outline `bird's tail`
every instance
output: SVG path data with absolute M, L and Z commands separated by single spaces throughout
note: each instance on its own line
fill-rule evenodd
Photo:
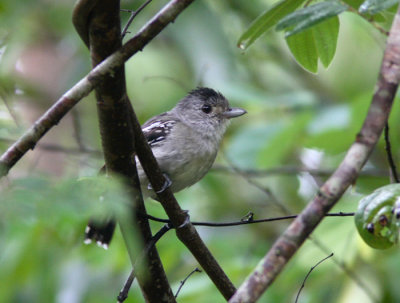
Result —
M 111 219 L 110 220 L 98 222 L 100 221 L 90 220 L 85 230 L 85 238 L 84 243 L 87 244 L 94 242 L 105 249 L 107 249 L 112 238 L 115 228 L 116 224 L 115 220 Z

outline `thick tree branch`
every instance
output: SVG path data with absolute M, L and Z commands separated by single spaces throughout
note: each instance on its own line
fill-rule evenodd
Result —
M 248 303 L 255 302 L 275 279 L 290 259 L 320 222 L 324 216 L 336 203 L 350 185 L 354 183 L 359 172 L 367 160 L 382 133 L 388 118 L 400 78 L 400 13 L 397 12 L 391 29 L 386 48 L 376 89 L 366 118 L 360 132 L 339 167 L 320 189 L 317 195 L 277 240 L 267 254 L 259 263 L 256 268 L 244 282 L 229 302 L 234 303 L 244 302 Z
M 138 228 L 145 245 L 152 240 L 151 229 L 148 220 L 136 216 L 137 212 L 146 212 L 142 196 L 140 192 L 140 185 L 135 163 L 131 157 L 135 153 L 133 133 L 130 114 L 133 109 L 126 93 L 124 65 L 115 69 L 113 75 L 107 75 L 96 88 L 96 96 L 101 136 L 106 166 L 108 173 L 117 174 L 124 177 L 132 202 L 132 223 L 137 226 L 121 224 L 121 230 L 127 243 L 127 247 L 133 266 L 140 254 L 130 247 L 129 243 L 132 229 Z M 80 0 L 74 9 L 73 20 L 78 32 L 87 36 L 81 36 L 90 50 L 93 68 L 111 54 L 121 47 L 120 10 L 119 0 L 110 1 L 106 0 Z M 147 302 L 176 302 L 169 284 L 158 253 L 154 244 L 140 264 L 143 270 L 137 270 L 137 279 Z M 83 2 L 90 2 L 92 5 L 84 5 Z M 78 27 L 81 26 L 88 26 L 84 29 Z

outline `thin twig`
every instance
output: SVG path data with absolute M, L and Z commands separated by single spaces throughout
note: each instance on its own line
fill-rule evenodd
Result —
M 192 272 L 188 274 L 188 275 L 184 280 L 180 282 L 180 285 L 175 295 L 175 298 L 177 298 L 183 286 L 190 277 L 192 275 L 196 272 L 203 272 L 198 268 L 196 267 Z
M 119 294 L 117 298 L 117 303 L 121 303 L 125 301 L 128 296 L 128 293 L 132 285 L 135 278 L 135 272 L 133 268 L 129 276 Z
M 398 176 L 396 167 L 391 148 L 391 145 L 389 135 L 389 125 L 387 122 L 384 131 L 385 148 L 387 155 L 388 160 L 390 169 L 391 171 L 391 175 L 396 183 L 400 183 L 399 177 Z
M 216 222 L 209 222 L 191 221 L 192 224 L 196 226 L 217 227 L 226 227 L 244 225 L 249 224 L 253 224 L 269 222 L 277 221 L 294 219 L 298 217 L 298 215 L 288 215 L 290 216 L 285 216 L 269 218 L 261 219 L 254 220 L 254 219 L 220 223 Z M 353 212 L 348 213 L 340 212 L 338 213 L 329 213 L 324 216 L 329 217 L 345 217 L 354 216 Z M 153 215 L 146 214 L 145 217 L 150 220 L 163 223 L 171 223 L 169 219 L 164 219 L 152 216 Z
M 311 268 L 304 279 L 302 284 L 298 292 L 296 297 L 295 302 L 296 303 L 298 302 L 299 296 L 301 292 L 305 285 L 305 283 L 312 271 L 320 264 L 326 260 L 334 255 L 332 252 L 330 255 L 321 260 L 315 265 L 312 267 Z
M 136 262 L 141 262 L 145 259 L 149 252 L 163 235 L 170 230 L 171 230 L 171 225 L 167 223 L 152 237 L 151 241 L 148 242 L 141 255 Z M 119 294 L 117 298 L 117 302 L 120 303 L 124 302 L 128 296 L 128 293 L 130 289 L 135 278 L 135 270 L 133 269 L 130 274 Z
M 337 255 L 332 256 L 332 261 L 365 293 L 371 301 L 372 302 L 379 303 L 380 301 L 372 292 L 370 287 L 354 272 L 354 270 L 349 267 L 343 260 L 339 259 L 338 259 Z M 310 236 L 310 239 L 323 253 L 328 254 L 330 253 L 331 249 L 324 245 L 323 243 L 313 236 Z
M 123 39 L 127 33 L 128 31 L 128 29 L 131 24 L 136 16 L 153 0 L 147 0 L 146 2 L 141 5 L 138 9 L 134 11 L 132 10 L 124 10 L 122 11 L 127 11 L 131 13 L 131 15 L 121 34 L 121 39 Z

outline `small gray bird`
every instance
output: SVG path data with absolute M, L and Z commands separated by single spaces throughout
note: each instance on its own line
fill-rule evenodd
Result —
M 223 136 L 231 118 L 238 117 L 246 113 L 244 109 L 230 107 L 226 97 L 210 88 L 200 87 L 193 90 L 177 104 L 174 108 L 167 112 L 154 117 L 149 120 L 142 126 L 142 130 L 162 171 L 170 182 L 170 189 L 175 193 L 198 182 L 208 172 L 215 160 Z M 85 243 L 90 243 L 93 239 L 100 245 L 106 248 L 110 242 L 115 226 L 115 221 L 99 223 L 91 221 L 85 231 Z M 156 199 L 156 195 L 150 186 L 142 166 L 136 157 L 137 168 L 142 191 L 144 198 L 149 197 Z

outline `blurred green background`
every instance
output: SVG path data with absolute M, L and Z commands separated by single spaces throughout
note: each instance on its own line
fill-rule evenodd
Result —
M 176 195 L 183 209 L 190 210 L 191 220 L 224 222 L 239 220 L 251 210 L 257 219 L 284 215 L 283 207 L 293 214 L 300 212 L 332 170 L 339 164 L 360 128 L 371 99 L 385 45 L 385 37 L 366 21 L 351 13 L 341 14 L 337 54 L 327 71 L 321 67 L 317 75 L 308 73 L 295 62 L 286 45 L 283 33 L 271 30 L 244 53 L 235 44 L 250 22 L 275 1 L 206 1 L 195 2 L 149 45 L 126 63 L 128 92 L 140 121 L 169 109 L 192 88 L 201 85 L 220 90 L 233 105 L 247 109 L 248 114 L 232 122 L 224 141 L 214 169 L 199 183 Z M 119 230 L 108 250 L 83 245 L 83 232 L 88 219 L 96 207 L 98 195 L 103 194 L 104 188 L 89 190 L 78 181 L 83 177 L 95 177 L 103 162 L 94 99 L 91 95 L 84 100 L 30 152 L 17 164 L 0 184 L 0 302 L 114 302 L 130 270 L 130 262 Z M 2 0 L 0 4 L 0 152 L 4 152 L 52 103 L 90 70 L 89 53 L 73 29 L 71 18 L 74 1 L 22 1 Z M 259 302 L 293 302 L 304 278 L 310 268 L 331 252 L 335 254 L 312 272 L 300 297 L 300 302 L 400 302 L 398 247 L 383 251 L 373 250 L 361 242 L 351 217 L 325 219 L 262 298 Z M 198 227 L 205 242 L 235 285 L 239 286 L 290 222 L 283 221 L 226 228 Z M 338 203 L 334 211 L 355 211 L 359 199 L 376 188 L 391 183 L 382 139 L 357 182 Z M 171 231 L 156 244 L 173 289 L 177 290 L 180 283 L 198 264 Z M 195 273 L 184 286 L 178 298 L 178 302 L 225 302 L 204 273 Z M 395 159 L 400 159 L 399 107 L 396 102 L 390 121 L 392 146 Z M 130 30 L 133 34 L 168 1 L 153 1 L 134 21 Z M 160 206 L 151 200 L 146 203 L 150 214 L 166 218 Z M 136 282 L 126 302 L 143 302 Z M 110 185 L 110 201 L 125 201 L 116 188 Z M 122 8 L 135 9 L 142 3 L 137 1 L 122 1 Z M 231 165 L 252 173 L 245 176 L 232 170 Z M 382 26 L 387 29 L 393 16 L 388 12 Z M 123 25 L 127 21 L 128 13 L 122 12 Z M 154 222 L 152 230 L 157 231 L 162 226 Z

